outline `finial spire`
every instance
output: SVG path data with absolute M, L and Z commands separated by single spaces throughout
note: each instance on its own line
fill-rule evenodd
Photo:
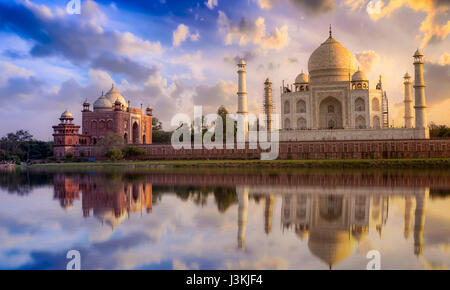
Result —
M 329 30 L 329 37 L 332 38 L 332 28 L 330 23 Z

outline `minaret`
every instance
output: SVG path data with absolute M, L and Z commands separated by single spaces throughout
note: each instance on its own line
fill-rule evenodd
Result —
M 414 55 L 415 77 L 414 87 L 415 91 L 415 107 L 414 105 L 415 113 L 415 127 L 419 129 L 420 128 L 426 128 L 426 122 L 427 124 L 426 116 L 425 89 L 425 85 L 423 75 L 423 54 L 418 48 Z
M 404 112 L 405 128 L 412 128 L 412 118 L 413 120 L 412 111 L 412 107 L 411 86 L 411 76 L 407 72 L 404 76 Z
M 423 244 L 423 235 L 425 222 L 426 206 L 428 198 L 429 192 L 429 188 L 423 188 L 420 192 L 416 193 L 416 206 L 415 213 L 414 236 L 414 253 L 418 256 L 422 254 Z
M 243 249 L 245 248 L 245 234 L 247 222 L 248 200 L 248 187 L 244 186 L 240 188 L 237 188 L 238 200 L 238 248 Z
M 265 85 L 264 90 L 264 112 L 266 116 L 267 120 L 267 132 L 271 132 L 272 130 L 272 115 L 273 111 L 272 94 L 271 82 L 268 77 L 263 85 Z
M 412 213 L 412 199 L 410 195 L 407 195 L 405 198 L 405 206 L 404 225 L 404 238 L 407 240 L 410 234 L 411 219 Z
M 245 140 L 248 140 L 248 121 L 247 116 L 248 112 L 247 107 L 247 102 L 246 79 L 246 72 L 245 68 L 246 64 L 244 60 L 245 59 L 241 59 L 239 63 L 237 64 L 238 68 L 238 93 L 237 91 L 238 97 L 238 106 L 237 113 L 243 115 L 244 124 Z

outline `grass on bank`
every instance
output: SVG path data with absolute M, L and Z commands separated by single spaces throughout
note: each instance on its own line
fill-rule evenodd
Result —
M 293 167 L 313 168 L 315 167 L 332 168 L 371 168 L 375 167 L 380 168 L 386 167 L 405 168 L 450 168 L 450 158 L 427 158 L 423 159 L 366 159 L 322 160 L 158 160 L 136 161 L 111 161 L 79 162 L 53 163 L 31 165 L 32 168 L 47 168 L 56 167 L 60 168 L 71 167 L 84 167 L 88 168 L 99 167 L 118 167 L 122 166 L 127 167 L 216 167 Z

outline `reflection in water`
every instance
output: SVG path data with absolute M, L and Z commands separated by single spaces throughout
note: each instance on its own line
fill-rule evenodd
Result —
M 208 204 L 209 197 L 214 198 L 218 212 L 222 215 L 229 212 L 228 209 L 235 206 L 234 217 L 237 233 L 237 247 L 242 255 L 248 255 L 247 249 L 251 242 L 251 247 L 257 247 L 258 239 L 246 243 L 247 228 L 252 226 L 251 212 L 257 209 L 251 200 L 258 204 L 263 201 L 260 207 L 263 227 L 251 232 L 251 236 L 257 236 L 259 232 L 269 238 L 275 235 L 286 237 L 293 232 L 299 241 L 304 241 L 310 254 L 330 268 L 349 258 L 365 241 L 372 231 L 381 239 L 389 217 L 390 199 L 402 199 L 404 208 L 403 223 L 399 231 L 407 241 L 413 230 L 413 247 L 410 252 L 418 257 L 423 253 L 426 209 L 432 183 L 418 178 L 409 180 L 414 182 L 414 186 L 391 186 L 400 182 L 395 175 L 381 178 L 367 175 L 338 177 L 328 176 L 297 175 L 289 176 L 278 175 L 273 182 L 264 184 L 263 179 L 252 176 L 210 176 L 206 179 L 204 175 L 159 173 L 155 174 L 55 173 L 52 179 L 42 178 L 44 184 L 53 184 L 53 196 L 65 211 L 72 209 L 77 202 L 81 203 L 81 215 L 86 218 L 95 217 L 101 224 L 114 232 L 121 224 L 132 212 L 142 216 L 148 214 L 162 204 L 161 197 L 170 194 L 185 202 L 192 202 L 200 207 L 197 211 L 202 211 Z M 14 188 L 19 192 L 23 192 L 18 185 L 12 186 L 10 180 L 15 178 L 31 192 L 30 182 L 24 182 L 22 176 L 10 177 L 1 176 L 2 188 Z M 441 189 L 447 193 L 448 177 L 440 180 Z M 279 219 L 280 227 L 274 233 L 273 218 Z M 211 186 L 211 179 L 216 181 L 221 187 Z M 184 212 L 183 207 L 176 207 L 176 211 Z M 438 190 L 438 196 L 447 195 Z M 198 235 L 203 231 L 198 228 Z M 164 214 L 160 212 L 153 215 Z
M 348 194 L 339 192 L 323 194 L 317 193 L 311 194 L 303 190 L 296 193 L 286 193 L 282 195 L 281 218 L 282 229 L 293 229 L 302 240 L 308 237 L 308 247 L 315 256 L 331 267 L 340 262 L 353 253 L 356 244 L 364 239 L 369 229 L 374 227 L 381 237 L 383 227 L 386 223 L 388 218 L 389 197 L 393 197 L 397 194 L 386 195 L 379 192 L 375 194 L 367 192 Z M 429 188 L 413 188 L 409 190 L 403 190 L 400 194 L 405 197 L 405 239 L 409 234 L 411 203 L 411 198 L 414 197 L 416 201 L 414 235 L 414 253 L 419 256 L 422 252 L 426 202 L 429 194 Z M 239 200 L 238 215 L 238 248 L 245 248 L 245 231 L 247 224 L 248 197 L 251 192 L 248 186 L 237 187 Z M 265 225 L 271 225 L 271 210 L 266 209 L 272 205 L 266 206 L 265 217 Z M 269 194 L 265 202 L 273 200 L 273 195 Z
M 67 210 L 71 208 L 74 201 L 79 199 L 79 192 L 82 192 L 82 209 L 84 217 L 89 217 L 92 213 L 101 223 L 110 226 L 113 230 L 116 225 L 121 223 L 130 213 L 141 212 L 145 209 L 146 213 L 151 213 L 152 209 L 152 184 L 147 183 L 131 184 L 127 184 L 123 182 L 99 180 L 88 176 L 83 178 L 79 176 L 74 176 L 68 177 L 63 174 L 56 174 L 54 178 L 54 197 L 59 200 L 61 207 Z

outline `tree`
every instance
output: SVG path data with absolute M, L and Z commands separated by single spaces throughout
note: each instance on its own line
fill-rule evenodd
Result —
M 143 149 L 139 147 L 131 146 L 127 146 L 123 151 L 125 157 L 129 158 L 131 157 L 135 157 L 142 156 L 146 154 L 146 151 Z
M 94 151 L 95 149 L 96 154 L 100 156 L 104 156 L 107 152 L 114 149 L 121 150 L 123 149 L 124 145 L 124 140 L 121 135 L 115 134 L 109 134 L 104 137 L 105 138 L 100 138 L 96 145 Z
M 117 149 L 111 149 L 104 155 L 108 158 L 115 161 L 115 160 L 119 160 L 123 159 L 123 154 L 121 150 Z
M 162 129 L 162 123 L 158 118 L 154 117 L 153 116 L 152 123 L 152 143 L 169 143 L 171 139 L 172 132 L 167 132 Z
M 430 132 L 430 137 L 433 138 L 450 138 L 450 127 L 449 127 L 445 125 L 437 125 L 432 122 L 429 126 Z

